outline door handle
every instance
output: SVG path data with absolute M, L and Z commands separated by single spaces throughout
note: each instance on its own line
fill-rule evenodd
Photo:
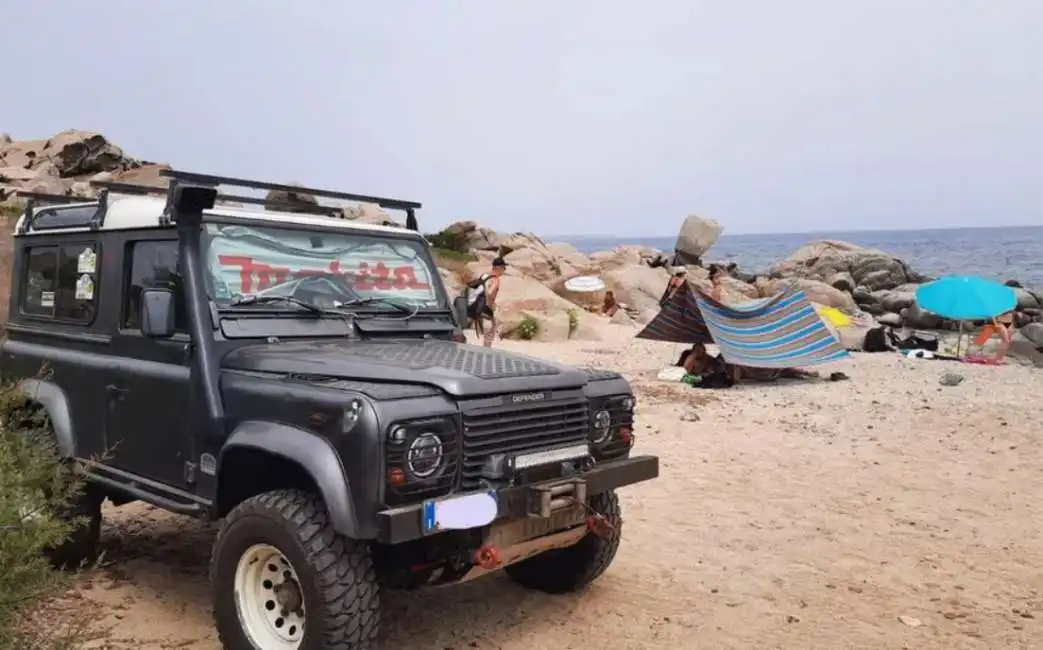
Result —
M 108 395 L 112 398 L 117 399 L 121 399 L 127 391 L 127 389 L 113 384 L 106 385 L 106 391 Z

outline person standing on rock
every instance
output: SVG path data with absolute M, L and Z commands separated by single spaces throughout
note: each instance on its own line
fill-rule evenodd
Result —
M 662 297 L 659 303 L 661 307 L 668 303 L 674 296 L 685 284 L 687 280 L 687 268 L 683 266 L 675 268 Z
M 474 325 L 476 335 L 483 341 L 484 347 L 491 347 L 496 334 L 496 328 L 495 310 L 500 288 L 500 281 L 505 271 L 507 265 L 503 257 L 497 257 L 492 262 L 491 272 L 481 276 L 469 285 L 470 292 L 468 298 L 468 316 Z M 487 326 L 485 320 L 490 321 Z
M 711 265 L 709 273 L 709 279 L 711 283 L 711 289 L 709 295 L 718 302 L 722 302 L 723 292 L 723 287 L 722 282 L 726 272 L 724 268 L 718 265 Z

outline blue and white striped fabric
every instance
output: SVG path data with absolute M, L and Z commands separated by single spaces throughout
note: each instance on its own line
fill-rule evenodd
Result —
M 659 314 L 638 334 L 638 338 L 683 343 L 716 343 L 725 361 L 737 365 L 762 368 L 789 368 L 815 365 L 842 360 L 850 356 L 823 321 L 803 291 L 791 286 L 776 296 L 740 306 L 723 305 L 687 283 L 669 302 L 663 305 Z

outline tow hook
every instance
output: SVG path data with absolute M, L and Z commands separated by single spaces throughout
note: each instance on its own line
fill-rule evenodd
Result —
M 475 551 L 473 557 L 473 561 L 475 565 L 483 569 L 489 570 L 496 569 L 501 563 L 498 551 L 492 545 L 484 545 Z
M 602 539 L 610 537 L 614 530 L 612 523 L 604 516 L 598 513 L 594 513 L 587 517 L 587 528 L 590 533 Z

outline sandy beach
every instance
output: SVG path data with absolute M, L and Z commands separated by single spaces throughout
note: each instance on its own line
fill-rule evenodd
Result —
M 385 594 L 386 649 L 652 648 L 1042 648 L 1043 602 L 1043 458 L 1037 401 L 1043 382 L 1039 371 L 1019 366 L 983 367 L 939 361 L 911 361 L 890 353 L 861 354 L 823 370 L 843 370 L 851 381 L 753 385 L 724 390 L 701 390 L 656 381 L 653 374 L 677 355 L 681 346 L 634 340 L 632 328 L 606 328 L 606 340 L 598 343 L 498 343 L 506 348 L 568 362 L 618 368 L 632 380 L 640 399 L 637 452 L 656 454 L 663 460 L 660 479 L 622 491 L 626 536 L 614 566 L 582 596 L 553 597 L 525 591 L 499 575 L 458 587 L 415 593 Z M 107 565 L 86 575 L 70 597 L 77 607 L 95 608 L 100 627 L 112 629 L 104 648 L 218 649 L 211 622 L 206 571 L 214 527 L 137 504 L 107 511 L 103 537 Z M 965 377 L 957 387 L 940 386 L 939 375 L 952 371 Z

